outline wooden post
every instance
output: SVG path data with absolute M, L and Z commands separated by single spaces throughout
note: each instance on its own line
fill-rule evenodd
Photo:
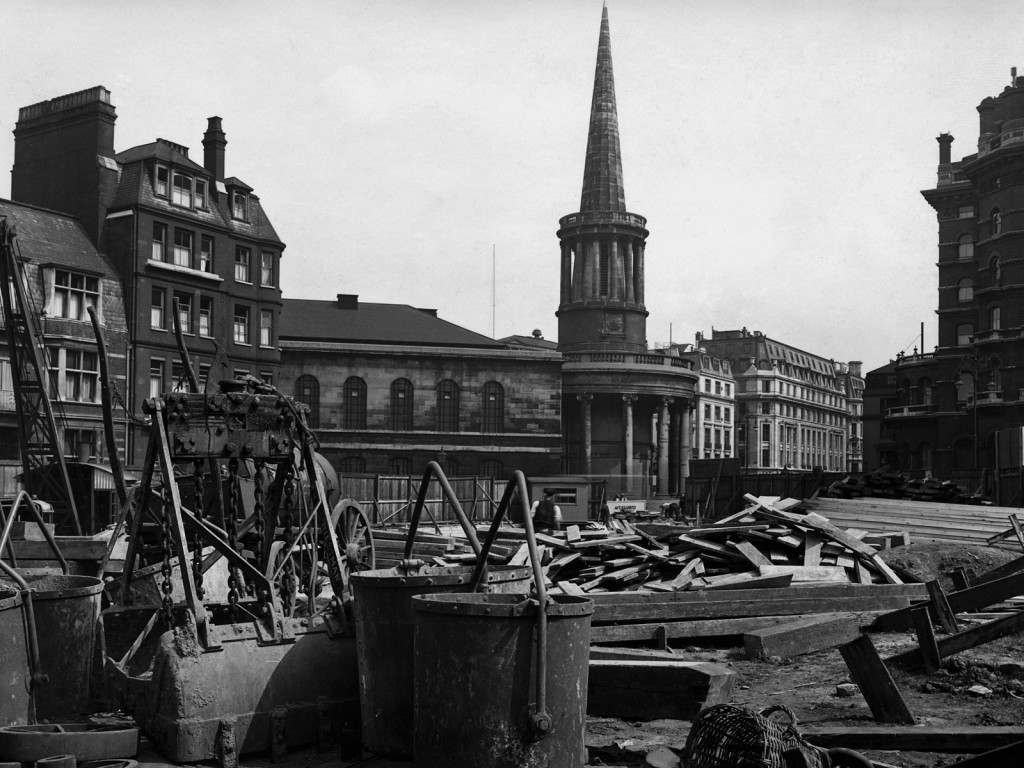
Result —
M 933 580 L 926 583 L 926 588 L 930 597 L 933 613 L 935 617 L 945 633 L 952 634 L 958 631 L 958 624 L 954 613 L 941 586 L 937 580 Z
M 928 605 L 919 605 L 911 609 L 911 615 L 918 642 L 922 660 L 925 671 L 929 673 L 934 673 L 940 668 L 941 660 Z
M 859 687 L 876 721 L 901 724 L 914 724 L 915 721 L 891 675 L 879 656 L 869 636 L 863 636 L 839 648 L 854 681 Z

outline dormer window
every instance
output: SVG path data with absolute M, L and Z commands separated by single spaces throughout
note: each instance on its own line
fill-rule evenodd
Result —
M 245 221 L 247 220 L 247 195 L 242 192 L 236 191 L 232 193 L 232 217 L 235 219 Z
M 154 187 L 156 196 L 167 197 L 168 195 L 169 169 L 165 166 L 157 165 L 155 171 L 155 183 Z
M 200 209 L 204 210 L 208 209 L 207 194 L 207 184 L 205 180 L 197 178 L 195 181 L 195 206 Z
M 192 188 L 192 177 L 180 173 L 174 172 L 173 178 L 172 202 L 177 205 L 191 208 L 193 199 Z

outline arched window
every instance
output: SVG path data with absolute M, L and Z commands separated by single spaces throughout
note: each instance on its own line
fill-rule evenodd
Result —
M 973 259 L 974 253 L 974 242 L 972 234 L 963 234 L 958 239 L 958 259 L 964 261 Z
M 444 432 L 459 432 L 459 387 L 452 379 L 447 379 L 440 382 L 437 387 L 437 399 L 436 414 L 437 430 Z
M 504 396 L 502 384 L 495 381 L 490 381 L 483 385 L 483 409 L 482 432 L 499 433 L 504 431 Z
M 974 334 L 974 326 L 970 323 L 960 323 L 956 327 L 957 346 L 965 346 L 970 344 Z
M 496 479 L 504 479 L 504 466 L 502 461 L 494 459 L 487 459 L 480 462 L 480 474 L 485 477 L 490 477 Z
M 932 402 L 932 385 L 930 379 L 926 378 L 920 379 L 918 384 L 919 392 L 919 402 L 924 405 L 930 405 Z
M 995 331 L 1001 329 L 1001 311 L 999 305 L 989 307 L 989 329 Z
M 413 386 L 410 380 L 404 378 L 394 379 L 391 385 L 390 396 L 391 425 L 394 431 L 408 431 L 413 429 Z
M 366 411 L 367 407 L 366 396 L 367 389 L 365 381 L 361 378 L 353 376 L 346 379 L 343 388 L 343 429 L 366 429 Z
M 990 215 L 991 217 L 991 235 L 994 236 L 1001 234 L 1002 230 L 1002 218 L 999 208 L 993 208 Z
M 974 375 L 967 371 L 960 371 L 954 383 L 956 387 L 956 400 L 960 403 L 968 402 L 973 399 L 975 390 L 974 383 Z
M 309 427 L 315 429 L 319 427 L 319 384 L 317 379 L 311 375 L 303 374 L 297 378 L 295 386 L 295 399 L 309 407 L 309 412 L 307 418 Z
M 365 458 L 361 456 L 348 456 L 342 458 L 339 464 L 340 471 L 347 474 L 354 473 L 365 473 L 366 469 L 366 465 Z
M 973 301 L 973 279 L 966 277 L 959 280 L 957 284 L 957 300 L 962 303 Z
M 995 253 L 990 260 L 989 265 L 991 276 L 992 284 L 998 287 L 1001 283 L 1002 273 L 1000 256 Z

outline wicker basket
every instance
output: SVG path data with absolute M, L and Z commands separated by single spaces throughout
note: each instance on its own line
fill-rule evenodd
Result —
M 757 713 L 730 704 L 722 704 L 703 709 L 694 722 L 686 741 L 687 768 L 786 768 L 785 752 L 799 751 L 801 759 L 800 764 L 812 768 L 827 768 L 829 761 L 824 752 L 806 742 L 796 729 L 796 719 L 792 711 L 782 705 L 774 706 Z M 770 717 L 775 713 L 784 714 L 788 722 Z

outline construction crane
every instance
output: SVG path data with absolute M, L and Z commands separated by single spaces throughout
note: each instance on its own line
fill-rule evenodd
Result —
M 57 426 L 48 390 L 48 370 L 43 359 L 43 343 L 37 315 L 32 311 L 14 228 L 5 217 L 0 217 L 0 281 L 4 323 L 6 328 L 19 432 L 19 443 L 23 472 L 22 483 L 27 492 L 52 504 L 56 510 L 63 510 L 70 519 L 75 534 L 81 535 L 82 531 L 66 464 L 58 437 Z

